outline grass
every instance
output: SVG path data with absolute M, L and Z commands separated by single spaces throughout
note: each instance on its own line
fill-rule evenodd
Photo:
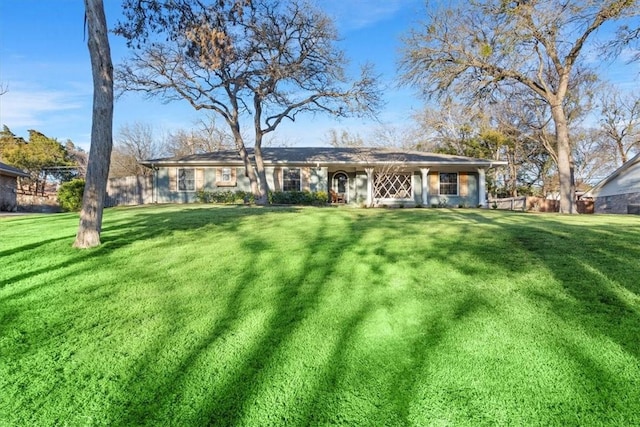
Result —
M 631 216 L 557 216 L 474 210 L 416 209 L 377 210 L 317 208 L 253 208 L 192 205 L 107 209 L 100 248 L 83 251 L 71 249 L 78 221 L 75 214 L 0 218 L 0 426 L 271 425 L 436 425 L 640 425 L 640 218 Z

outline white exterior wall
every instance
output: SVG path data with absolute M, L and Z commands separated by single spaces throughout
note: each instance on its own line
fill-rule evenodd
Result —
M 600 197 L 640 192 L 640 162 L 633 165 L 593 194 L 594 197 Z

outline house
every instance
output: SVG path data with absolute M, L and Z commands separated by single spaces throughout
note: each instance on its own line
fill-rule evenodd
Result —
M 21 170 L 0 162 L 0 211 L 17 211 L 17 197 L 16 199 L 17 181 L 17 177 L 28 177 L 29 175 Z
M 486 204 L 485 174 L 488 168 L 506 164 L 505 162 L 457 156 L 396 149 L 312 147 L 282 148 L 267 147 L 262 149 L 268 185 L 271 191 L 298 191 L 325 192 L 332 195 L 330 201 L 360 206 L 478 206 Z M 208 153 L 143 161 L 142 164 L 154 169 L 154 201 L 159 203 L 194 202 L 198 191 L 250 191 L 250 183 L 244 172 L 243 162 L 235 149 Z M 253 151 L 249 149 L 250 157 L 253 158 Z
M 584 194 L 581 199 L 593 199 L 595 213 L 629 213 L 640 214 L 640 153 L 638 153 L 610 175 Z

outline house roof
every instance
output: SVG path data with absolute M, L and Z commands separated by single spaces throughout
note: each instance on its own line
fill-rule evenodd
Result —
M 626 162 L 620 167 L 607 177 L 601 181 L 592 188 L 582 195 L 583 198 L 595 197 L 606 185 L 613 181 L 632 167 L 637 164 L 640 164 L 640 153 L 639 153 Z
M 0 163 L 0 175 L 12 176 L 17 177 L 27 177 L 30 175 L 25 172 L 19 169 L 1 162 Z
M 314 166 L 348 164 L 361 166 L 393 163 L 417 165 L 463 165 L 481 167 L 490 167 L 507 164 L 506 162 L 459 156 L 388 148 L 354 147 L 343 148 L 327 147 L 264 147 L 261 152 L 265 164 L 287 164 L 298 165 L 309 164 Z M 177 157 L 146 160 L 140 163 L 147 166 L 156 166 L 183 164 L 199 164 L 208 165 L 237 164 L 242 165 L 242 160 L 236 150 L 223 150 L 221 151 Z M 254 160 L 253 149 L 247 149 L 252 160 Z

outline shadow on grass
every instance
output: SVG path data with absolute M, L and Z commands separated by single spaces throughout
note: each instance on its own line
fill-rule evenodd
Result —
M 442 344 L 464 324 L 483 314 L 499 315 L 503 307 L 495 307 L 491 296 L 501 289 L 487 289 L 492 277 L 516 279 L 536 268 L 548 270 L 572 302 L 539 288 L 529 291 L 527 297 L 550 308 L 552 315 L 583 328 L 587 335 L 606 336 L 638 360 L 639 312 L 620 292 L 639 295 L 639 248 L 634 244 L 640 237 L 635 230 L 625 237 L 605 226 L 590 225 L 587 236 L 584 228 L 562 220 L 555 222 L 533 216 L 450 211 L 418 211 L 360 212 L 329 210 L 314 213 L 314 221 L 284 221 L 274 212 L 305 215 L 304 208 L 187 208 L 177 211 L 141 210 L 122 220 L 106 221 L 101 249 L 81 253 L 54 267 L 62 268 L 122 249 L 141 241 L 202 232 L 233 234 L 240 248 L 239 264 L 227 279 L 221 312 L 210 313 L 210 326 L 196 334 L 189 330 L 194 318 L 180 306 L 190 301 L 166 301 L 157 310 L 164 325 L 131 363 L 126 376 L 118 384 L 118 397 L 111 396 L 104 422 L 111 425 L 264 425 L 365 424 L 388 425 L 428 424 L 435 420 L 416 418 L 417 394 L 433 380 L 425 374 Z M 518 407 L 496 408 L 479 406 L 471 391 L 452 388 L 447 390 L 452 412 L 488 424 L 501 421 L 492 411 L 507 411 L 507 420 L 517 418 Z M 581 374 L 593 379 L 592 389 L 602 382 L 610 393 L 621 380 L 575 346 L 568 343 L 557 347 L 573 359 Z M 249 315 L 259 319 L 251 334 L 218 366 L 214 357 L 243 331 Z M 191 343 L 160 369 L 159 355 L 171 353 L 171 345 L 180 338 Z M 311 332 L 321 335 L 311 348 L 301 348 L 300 337 L 316 319 Z M 285 265 L 283 251 L 296 251 L 299 265 Z M 601 413 L 607 412 L 595 395 L 583 397 Z M 449 271 L 433 272 L 423 268 L 430 263 L 446 265 Z M 300 352 L 298 365 L 288 365 L 292 351 Z M 397 278 L 404 268 L 412 274 L 408 278 Z M 263 222 L 265 231 L 248 226 Z M 154 280 L 151 266 L 144 280 Z M 617 406 L 613 398 L 605 402 Z
M 610 233 L 607 227 L 590 226 L 589 237 L 582 237 L 576 246 L 576 236 L 583 236 L 584 228 L 562 222 L 553 227 L 535 217 L 517 217 L 495 221 L 491 215 L 450 213 L 445 218 L 426 215 L 424 227 L 429 227 L 428 220 L 454 222 L 457 235 L 441 237 L 433 236 L 433 246 L 416 250 L 417 258 L 407 261 L 410 249 L 386 246 L 385 242 L 406 239 L 420 229 L 414 216 L 401 212 L 385 212 L 382 216 L 358 214 L 328 241 L 323 230 L 336 229 L 330 217 L 323 216 L 320 223 L 299 235 L 306 242 L 302 251 L 304 268 L 291 275 L 283 274 L 278 278 L 281 284 L 267 304 L 271 313 L 260 334 L 247 344 L 244 355 L 231 376 L 203 396 L 192 420 L 196 424 L 232 425 L 257 423 L 301 425 L 332 423 L 360 424 L 377 420 L 384 424 L 406 425 L 411 418 L 411 390 L 424 386 L 425 379 L 416 374 L 426 369 L 435 350 L 450 332 L 480 311 L 492 311 L 493 307 L 481 290 L 474 287 L 471 278 L 509 275 L 515 278 L 533 268 L 548 269 L 575 303 L 573 307 L 552 294 L 530 294 L 530 299 L 548 304 L 554 315 L 570 324 L 579 323 L 587 335 L 606 336 L 638 360 L 639 313 L 611 287 L 619 286 L 637 295 L 639 268 L 629 261 L 640 256 L 627 240 L 611 242 L 604 248 L 598 243 Z M 288 391 L 272 378 L 283 350 L 303 321 L 321 309 L 323 288 L 337 272 L 338 258 L 353 252 L 361 252 L 360 266 L 370 269 L 374 281 L 366 287 L 370 292 L 389 283 L 377 283 L 374 277 L 383 277 L 385 266 L 405 262 L 411 268 L 420 269 L 421 263 L 435 259 L 465 278 L 468 287 L 462 291 L 435 314 L 420 317 L 418 329 L 423 333 L 403 343 L 410 349 L 374 350 L 372 355 L 359 355 L 373 365 L 373 374 L 361 371 L 361 386 L 374 388 L 365 394 L 368 401 L 345 393 L 345 382 L 360 383 L 353 373 L 363 369 L 352 363 L 359 350 L 354 350 L 364 324 L 389 303 L 364 294 L 340 320 L 340 327 L 326 333 L 335 343 L 325 362 L 315 369 L 313 375 L 314 387 L 305 391 Z M 136 402 L 121 421 L 124 426 L 166 412 L 176 398 L 175 391 L 187 388 L 199 358 L 215 346 L 243 320 L 244 313 L 237 309 L 252 300 L 264 272 L 255 261 L 272 247 L 269 237 L 243 236 L 243 247 L 250 259 L 216 326 L 160 380 L 146 385 L 149 400 Z M 453 387 L 446 392 L 458 412 L 482 422 L 496 421 L 490 412 L 482 419 L 483 407 L 474 408 L 473 389 L 460 390 Z M 573 359 L 579 376 L 602 378 L 607 375 L 589 356 L 567 343 L 564 354 Z M 163 224 L 163 232 L 172 233 L 178 228 L 191 229 L 199 220 L 191 221 L 187 218 L 152 216 L 150 224 Z M 369 359 L 384 358 L 387 351 L 406 361 L 386 372 Z M 241 215 L 220 216 L 214 223 L 231 232 L 238 232 Z M 156 346 L 135 370 L 144 373 L 166 337 L 159 337 Z M 283 403 L 274 397 L 261 399 L 268 384 L 290 400 Z M 623 379 L 608 371 L 610 382 L 600 383 L 610 394 Z M 578 396 L 606 413 L 599 395 Z M 272 269 L 281 269 L 274 255 Z M 257 403 L 268 406 L 261 411 L 253 407 Z M 125 394 L 135 395 L 135 387 Z M 261 413 L 263 418 L 251 418 Z

